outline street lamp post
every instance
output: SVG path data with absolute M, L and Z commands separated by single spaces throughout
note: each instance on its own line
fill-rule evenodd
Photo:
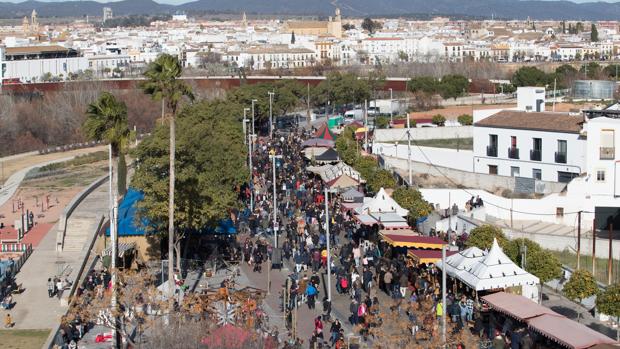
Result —
M 268 92 L 269 97 L 270 111 L 270 138 L 273 138 L 273 115 L 272 111 L 273 97 L 275 94 L 274 92 Z
M 274 244 L 275 248 L 278 248 L 278 240 L 276 231 L 278 230 L 277 217 L 277 209 L 276 176 L 276 159 L 282 159 L 282 155 L 275 155 L 275 150 L 272 150 L 270 156 L 272 160 L 273 184 L 273 220 L 274 240 Z
M 326 185 L 325 188 L 325 224 L 327 247 L 327 295 L 329 303 L 332 300 L 331 295 L 331 254 L 330 247 L 331 241 L 330 243 L 329 217 L 329 193 L 335 191 L 330 191 Z
M 407 115 L 407 129 L 408 149 L 408 186 L 412 187 L 412 175 L 411 156 L 411 142 L 410 117 L 408 113 Z
M 246 123 L 248 122 L 247 116 L 247 112 L 251 109 L 247 108 L 244 108 L 243 113 L 244 111 L 244 116 L 242 122 L 243 126 L 244 140 L 244 145 L 247 144 L 247 127 Z
M 254 206 L 254 198 L 253 177 L 253 173 L 252 152 L 252 142 L 251 135 L 248 131 L 248 159 L 250 179 L 250 183 L 249 183 L 251 195 L 250 198 L 250 207 L 252 212 L 253 212 Z M 244 123 L 249 121 L 250 120 L 244 119 Z
M 254 106 L 257 101 L 256 99 L 252 99 L 251 102 L 252 123 L 252 127 L 251 134 L 254 135 L 255 131 L 255 108 Z
M 393 88 L 389 88 L 390 94 L 390 127 L 392 127 L 393 123 Z

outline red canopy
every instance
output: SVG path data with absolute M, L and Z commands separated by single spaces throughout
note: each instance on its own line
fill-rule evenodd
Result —
M 384 240 L 393 246 L 423 249 L 440 249 L 447 243 L 441 239 L 437 237 L 423 236 L 415 236 L 405 235 L 391 234 L 381 233 Z
M 482 299 L 494 310 L 505 314 L 527 324 L 532 330 L 568 348 L 575 349 L 584 349 L 592 347 L 598 344 L 613 344 L 617 342 L 612 339 L 581 324 L 567 318 L 562 315 L 557 313 L 550 309 L 533 302 L 522 296 L 503 292 L 499 292 L 482 297 Z

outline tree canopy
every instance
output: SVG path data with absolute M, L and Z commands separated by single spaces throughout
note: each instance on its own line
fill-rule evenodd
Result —
M 598 293 L 598 287 L 596 282 L 592 274 L 588 271 L 583 269 L 579 269 L 574 271 L 571 276 L 568 282 L 564 285 L 563 290 L 564 295 L 569 299 L 576 300 L 580 302 L 585 299 Z
M 596 42 L 599 41 L 598 31 L 596 26 L 593 22 L 591 25 L 590 41 L 592 42 Z
M 227 100 L 248 107 L 252 104 L 252 100 L 256 98 L 255 107 L 255 114 L 256 120 L 263 121 L 269 119 L 269 92 L 274 92 L 272 104 L 273 112 L 274 116 L 284 115 L 292 111 L 299 104 L 307 98 L 306 88 L 300 83 L 294 80 L 281 80 L 271 83 L 264 83 L 248 85 L 248 84 L 242 86 L 229 92 Z
M 381 23 L 377 21 L 372 20 L 372 19 L 368 17 L 363 20 L 362 25 L 361 24 L 362 29 L 367 31 L 371 34 L 375 33 L 376 31 L 382 27 Z
M 444 75 L 441 80 L 427 76 L 423 76 L 412 78 L 408 83 L 408 90 L 415 93 L 418 92 L 423 92 L 427 94 L 440 94 L 444 99 L 461 97 L 469 86 L 469 80 L 464 76 L 456 74 Z
M 177 122 L 176 175 L 175 202 L 175 217 L 181 231 L 196 230 L 214 225 L 227 215 L 227 210 L 237 205 L 235 187 L 245 181 L 246 167 L 245 163 L 246 149 L 244 145 L 240 118 L 242 107 L 234 103 L 219 100 L 211 102 L 201 102 L 183 109 Z M 135 151 L 135 157 L 140 160 L 131 184 L 146 195 L 139 208 L 140 215 L 151 221 L 153 232 L 164 232 L 168 217 L 168 158 L 169 154 L 168 141 L 168 125 L 163 124 L 157 127 L 151 136 L 144 139 Z
M 408 210 L 408 219 L 411 224 L 413 224 L 420 218 L 429 215 L 432 211 L 432 206 L 423 198 L 421 193 L 417 188 L 398 187 L 393 193 L 392 197 L 400 206 Z
M 100 141 L 106 141 L 112 145 L 113 156 L 118 156 L 119 153 L 126 144 L 130 135 L 127 118 L 127 107 L 124 102 L 117 100 L 115 96 L 108 92 L 103 92 L 96 101 L 88 105 L 86 113 L 86 118 L 83 124 L 83 132 L 88 139 Z
M 518 265 L 522 265 L 522 260 L 523 256 L 521 252 L 521 247 L 525 245 L 527 248 L 526 252 L 525 269 L 532 274 L 538 277 L 543 283 L 551 280 L 560 277 L 562 271 L 560 261 L 550 252 L 545 250 L 536 242 L 526 238 L 520 238 L 508 241 L 504 247 L 504 251 L 509 258 Z
M 396 182 L 391 172 L 387 170 L 383 169 L 379 169 L 374 172 L 367 180 L 367 184 L 370 189 L 374 192 L 378 192 L 381 188 L 390 189 L 396 187 Z
M 508 241 L 506 237 L 500 228 L 492 225 L 483 225 L 476 228 L 472 229 L 470 233 L 466 242 L 468 247 L 475 246 L 483 250 L 487 250 L 491 248 L 494 238 L 497 238 L 498 244 L 502 247 L 506 245 Z
M 468 126 L 473 124 L 473 118 L 471 115 L 467 114 L 463 114 L 458 116 L 457 120 L 460 124 L 464 126 Z
M 535 67 L 526 66 L 518 69 L 513 75 L 511 80 L 514 85 L 519 87 L 526 86 L 545 86 L 553 82 L 553 78 L 541 70 Z
M 311 100 L 315 106 L 325 106 L 329 100 L 331 104 L 342 105 L 350 103 L 360 104 L 371 98 L 371 83 L 375 84 L 379 84 L 381 80 L 379 77 L 371 79 L 359 79 L 357 75 L 350 73 L 333 72 L 328 74 L 325 79 L 314 89 L 314 94 Z
M 597 296 L 596 305 L 599 311 L 604 314 L 616 317 L 620 317 L 620 284 L 616 283 L 617 284 L 609 285 L 602 293 Z

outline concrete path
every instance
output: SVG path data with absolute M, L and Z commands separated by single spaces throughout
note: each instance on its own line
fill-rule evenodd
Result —
M 26 288 L 24 293 L 14 298 L 16 305 L 10 312 L 15 322 L 15 329 L 51 329 L 59 322 L 61 316 L 66 312 L 67 308 L 62 306 L 58 298 L 49 298 L 47 294 L 47 279 L 63 273 L 71 282 L 75 279 L 84 256 L 82 251 L 66 251 L 59 253 L 55 251 L 57 225 L 55 225 L 41 241 L 30 257 L 17 275 L 16 282 Z M 82 202 L 73 213 L 72 217 L 80 217 L 79 224 L 87 217 L 97 221 L 90 226 L 97 224 L 102 214 L 107 213 L 108 202 L 107 187 L 104 183 L 86 198 Z M 68 229 L 72 224 L 72 218 L 68 218 Z M 4 316 L 5 310 L 0 315 Z

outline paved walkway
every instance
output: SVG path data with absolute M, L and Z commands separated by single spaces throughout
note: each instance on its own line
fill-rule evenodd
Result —
M 47 278 L 64 273 L 70 281 L 74 280 L 83 258 L 82 251 L 56 253 L 55 251 L 57 223 L 52 228 L 43 238 L 16 277 L 16 281 L 25 288 L 25 292 L 15 297 L 16 305 L 10 312 L 15 321 L 15 329 L 51 329 L 59 322 L 61 316 L 66 312 L 67 308 L 62 306 L 57 298 L 48 298 L 47 293 Z M 108 203 L 107 196 L 107 187 L 104 183 L 83 201 L 74 212 L 73 215 L 82 217 L 89 216 L 98 221 L 102 213 L 107 212 Z M 71 217 L 68 222 L 68 226 L 72 224 Z M 5 310 L 0 314 L 4 316 Z

